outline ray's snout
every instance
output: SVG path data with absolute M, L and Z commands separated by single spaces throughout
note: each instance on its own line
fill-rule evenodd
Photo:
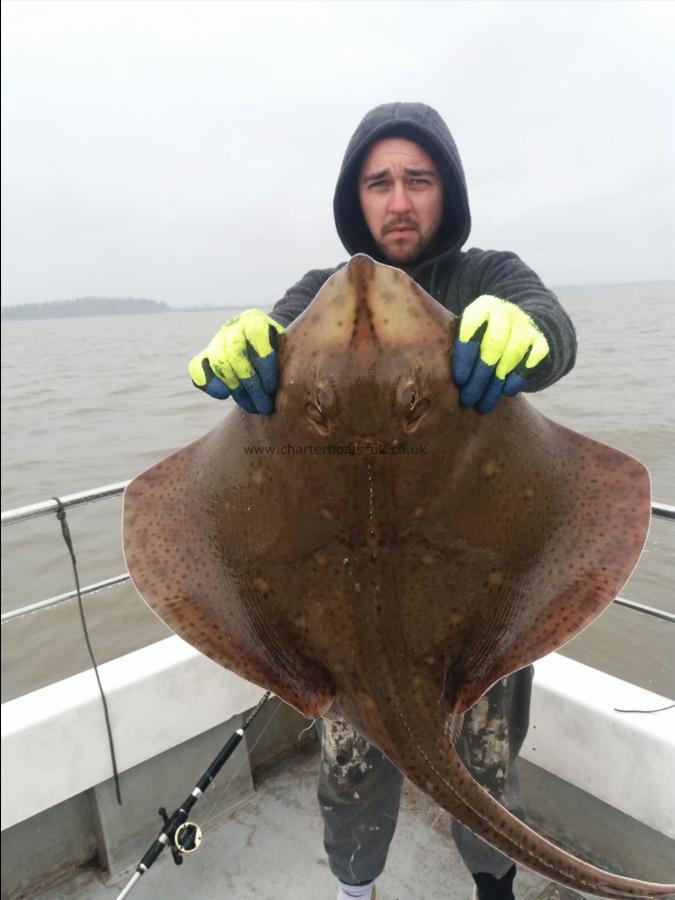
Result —
M 379 352 L 393 352 L 404 344 L 419 347 L 428 342 L 438 343 L 440 337 L 446 338 L 451 315 L 442 306 L 424 291 L 403 270 L 376 263 L 368 256 L 359 253 L 327 280 L 309 306 L 292 327 L 320 342 L 326 349 L 331 345 L 342 350 L 373 347 Z

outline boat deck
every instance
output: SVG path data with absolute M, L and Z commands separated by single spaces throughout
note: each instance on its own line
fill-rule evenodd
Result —
M 192 817 L 206 829 L 200 850 L 185 858 L 182 866 L 176 867 L 166 850 L 152 868 L 139 880 L 128 896 L 140 900 L 169 900 L 173 898 L 249 900 L 334 900 L 337 885 L 328 867 L 322 844 L 322 824 L 316 796 L 318 752 L 301 752 L 266 771 L 258 781 L 256 793 L 236 811 L 210 826 L 200 820 L 198 805 Z M 378 881 L 378 900 L 434 900 L 471 897 L 473 883 L 450 839 L 449 816 L 406 781 L 397 831 L 393 842 L 386 871 Z M 95 870 L 78 870 L 69 880 L 31 894 L 32 900 L 114 900 L 132 873 L 105 884 Z M 515 882 L 517 900 L 533 900 L 540 897 L 579 897 L 572 892 L 555 888 L 543 878 L 521 869 Z M 139 860 L 156 835 L 149 834 L 147 842 L 139 847 Z

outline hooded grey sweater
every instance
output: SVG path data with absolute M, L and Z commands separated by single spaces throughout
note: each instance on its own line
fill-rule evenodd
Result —
M 444 213 L 438 237 L 409 273 L 418 284 L 451 312 L 458 316 L 479 295 L 488 294 L 513 302 L 529 314 L 547 338 L 551 353 L 538 367 L 526 390 L 540 390 L 555 382 L 573 368 L 576 352 L 576 338 L 573 324 L 556 297 L 515 253 L 472 248 L 466 251 L 461 249 L 469 235 L 471 223 L 466 182 L 458 150 L 447 126 L 435 110 L 423 104 L 398 102 L 380 105 L 367 113 L 349 142 L 338 178 L 334 198 L 334 215 L 338 235 L 349 254 L 366 253 L 378 261 L 385 262 L 365 223 L 358 198 L 358 177 L 361 163 L 367 150 L 375 141 L 385 137 L 404 137 L 421 145 L 433 159 L 444 181 Z M 334 268 L 310 271 L 276 303 L 270 316 L 286 327 L 308 306 L 326 280 L 345 262 Z

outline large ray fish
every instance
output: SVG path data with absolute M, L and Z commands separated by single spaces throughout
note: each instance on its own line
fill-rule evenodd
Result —
M 516 819 L 472 779 L 452 746 L 462 716 L 497 680 L 561 646 L 605 610 L 629 576 L 644 544 L 650 518 L 650 482 L 645 467 L 626 455 L 552 423 L 520 396 L 503 402 L 488 416 L 460 406 L 449 362 L 458 321 L 403 273 L 359 255 L 330 279 L 310 305 L 279 339 L 280 384 L 273 416 L 254 416 L 235 408 L 216 429 L 136 478 L 126 491 L 124 522 L 125 557 L 136 588 L 163 621 L 212 660 L 273 691 L 308 717 L 342 715 L 384 752 L 407 777 L 474 832 L 518 863 L 576 890 L 618 898 L 668 896 L 675 886 L 650 884 L 606 873 L 560 850 Z

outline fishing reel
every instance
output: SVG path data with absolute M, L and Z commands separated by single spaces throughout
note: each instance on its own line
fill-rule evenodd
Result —
M 164 806 L 157 810 L 163 821 L 163 829 L 140 861 L 134 873 L 116 900 L 124 900 L 137 882 L 149 870 L 166 846 L 170 847 L 175 864 L 182 864 L 184 855 L 195 851 L 200 846 L 202 839 L 202 829 L 193 822 L 187 820 L 190 810 L 212 782 L 224 764 L 232 754 L 242 739 L 245 731 L 263 706 L 271 696 L 270 692 L 266 692 L 253 710 L 239 728 L 232 734 L 181 806 L 169 817 Z
M 186 821 L 178 825 L 174 831 L 172 844 L 170 847 L 175 865 L 181 865 L 183 861 L 183 856 L 197 850 L 202 842 L 203 835 L 200 826 L 190 821 Z M 170 820 L 164 807 L 161 807 L 158 812 L 162 818 L 165 828 L 170 828 Z

